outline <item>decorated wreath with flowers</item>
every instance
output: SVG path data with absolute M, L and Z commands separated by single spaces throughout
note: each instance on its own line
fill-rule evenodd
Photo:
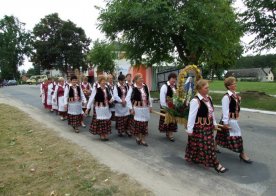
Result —
M 175 94 L 172 98 L 168 97 L 167 98 L 168 102 L 167 103 L 168 107 L 165 107 L 164 110 L 166 111 L 165 118 L 165 124 L 176 123 L 182 124 L 185 126 L 187 125 L 187 121 L 189 112 L 189 103 L 190 101 L 194 96 L 196 92 L 195 91 L 194 85 L 198 80 L 202 78 L 200 70 L 196 65 L 190 65 L 181 70 L 178 76 L 177 89 Z M 189 76 L 193 73 L 194 77 Z

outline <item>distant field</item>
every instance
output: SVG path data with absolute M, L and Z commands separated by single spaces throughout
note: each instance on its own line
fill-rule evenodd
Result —
M 276 95 L 276 82 L 238 82 L 238 87 L 237 91 L 239 92 L 250 91 L 255 91 L 264 92 L 267 94 Z M 225 91 L 225 89 L 223 81 L 212 81 L 210 84 L 210 90 L 213 91 Z

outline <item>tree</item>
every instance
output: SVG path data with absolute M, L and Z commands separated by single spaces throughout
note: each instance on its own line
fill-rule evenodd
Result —
M 29 70 L 26 72 L 26 74 L 28 77 L 35 75 L 40 75 L 40 70 L 37 69 L 37 66 L 34 66 L 34 68 L 27 69 Z
M 271 49 L 275 48 L 276 44 L 276 1 L 274 0 L 243 0 L 244 4 L 247 6 L 247 10 L 243 13 L 241 15 L 246 29 L 249 33 L 256 34 L 256 36 L 252 42 L 250 44 L 250 48 L 259 51 L 266 49 Z
M 103 41 L 96 40 L 94 43 L 93 47 L 89 53 L 87 57 L 88 61 L 89 62 L 95 66 L 97 67 L 98 71 L 102 72 L 103 71 L 109 73 L 113 73 L 115 69 L 115 62 L 114 64 L 115 56 L 115 49 L 114 45 Z
M 30 55 L 31 49 L 31 44 L 30 33 L 25 30 L 24 27 L 25 24 L 19 21 L 16 17 L 12 16 L 5 16 L 0 21 L 0 63 L 1 75 L 6 79 L 10 79 L 19 78 L 20 74 L 17 68 L 22 65 L 24 62 L 24 57 Z
M 128 58 L 139 64 L 144 61 L 149 65 L 165 61 L 170 62 L 177 58 L 179 64 L 198 64 L 202 62 L 215 62 L 218 64 L 224 64 L 238 57 L 234 55 L 240 47 L 239 41 L 243 34 L 241 26 L 228 0 L 208 0 L 204 1 L 192 0 L 187 1 L 181 0 L 150 0 L 146 1 L 134 0 L 110 0 L 107 5 L 107 9 L 102 9 L 99 18 L 99 27 L 110 39 L 114 40 L 119 38 L 126 46 Z
M 32 59 L 35 63 L 39 65 L 44 69 L 50 69 L 55 68 L 60 70 L 65 73 L 66 73 L 69 65 L 75 68 L 79 68 L 81 65 L 84 69 L 86 68 L 85 57 L 87 52 L 89 48 L 90 40 L 86 36 L 84 31 L 82 28 L 78 27 L 72 22 L 70 20 L 64 21 L 60 19 L 57 13 L 53 13 L 55 14 L 48 15 L 44 18 L 34 27 L 33 32 L 35 39 L 34 45 L 35 51 Z

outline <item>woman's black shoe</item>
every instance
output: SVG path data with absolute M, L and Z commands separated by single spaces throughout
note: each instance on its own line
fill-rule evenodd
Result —
M 240 161 L 242 161 L 248 164 L 252 164 L 253 160 L 252 162 L 249 158 L 248 160 L 244 159 L 241 155 L 239 155 Z
M 228 169 L 223 167 L 224 166 L 218 167 L 220 166 L 216 167 L 215 166 L 215 170 L 219 173 L 224 173 L 228 171 Z
M 141 142 L 142 145 L 148 147 L 148 144 L 146 143 Z
M 140 140 L 136 138 L 136 143 L 139 145 L 141 145 L 141 140 Z

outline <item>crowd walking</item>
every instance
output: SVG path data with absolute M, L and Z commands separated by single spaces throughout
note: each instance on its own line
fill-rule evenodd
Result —
M 89 127 L 89 132 L 93 135 L 97 135 L 101 141 L 109 141 L 109 137 L 112 132 L 112 121 L 115 121 L 116 134 L 120 137 L 124 137 L 133 138 L 137 145 L 147 147 L 149 146 L 147 138 L 150 133 L 149 126 L 152 109 L 152 100 L 149 87 L 145 84 L 144 79 L 142 74 L 138 73 L 132 78 L 131 74 L 126 75 L 121 74 L 115 79 L 111 74 L 107 76 L 99 75 L 96 82 L 92 85 L 88 82 L 88 77 L 83 77 L 81 82 L 74 74 L 68 81 L 61 77 L 54 81 L 50 78 L 41 83 L 40 88 L 40 95 L 43 106 L 47 111 L 56 112 L 59 116 L 60 120 L 68 120 L 68 124 L 73 128 L 74 132 L 79 133 L 79 127 L 87 127 L 84 123 L 84 118 L 91 118 L 91 123 Z M 190 97 L 189 108 L 189 112 L 186 131 L 188 135 L 188 139 L 184 158 L 188 163 L 201 164 L 208 168 L 213 168 L 219 173 L 224 173 L 228 171 L 217 158 L 218 148 L 226 148 L 236 153 L 239 153 L 240 160 L 250 165 L 252 161 L 246 153 L 244 147 L 241 129 L 238 122 L 240 114 L 241 97 L 236 92 L 237 84 L 237 80 L 233 77 L 226 78 L 224 82 L 226 91 L 222 98 L 222 113 L 220 121 L 216 122 L 214 106 L 212 99 L 209 95 L 209 81 L 200 79 L 194 85 L 190 76 L 185 84 L 185 89 L 192 95 L 191 88 L 194 88 L 196 93 L 194 97 Z M 160 110 L 159 129 L 160 133 L 165 135 L 169 142 L 175 142 L 175 138 L 174 134 L 179 129 L 177 123 L 172 123 L 166 124 L 164 115 L 169 104 L 169 100 L 173 99 L 177 89 L 176 82 L 178 76 L 174 73 L 168 74 L 168 80 L 162 86 L 160 90 Z

